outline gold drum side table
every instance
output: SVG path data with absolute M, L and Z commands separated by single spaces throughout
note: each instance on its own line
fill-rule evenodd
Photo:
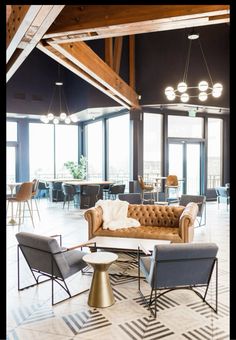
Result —
M 117 260 L 118 255 L 110 252 L 97 252 L 89 254 L 83 256 L 83 260 L 94 268 L 94 271 L 91 285 L 88 300 L 88 305 L 92 307 L 106 307 L 110 306 L 115 303 L 115 301 L 108 274 L 108 269 L 113 262 Z

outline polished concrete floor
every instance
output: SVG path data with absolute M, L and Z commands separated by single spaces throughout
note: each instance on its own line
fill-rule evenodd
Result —
M 22 340 L 42 339 L 47 340 L 91 339 L 100 338 L 104 340 L 147 339 L 164 339 L 169 340 L 194 339 L 201 340 L 212 339 L 217 340 L 230 339 L 229 334 L 229 213 L 226 209 L 226 205 L 222 203 L 218 210 L 217 202 L 207 202 L 207 222 L 205 226 L 195 229 L 194 242 L 216 242 L 219 247 L 219 311 L 217 315 L 194 294 L 185 290 L 172 292 L 159 301 L 157 319 L 153 321 L 148 310 L 141 300 L 137 290 L 137 281 L 129 279 L 124 280 L 114 277 L 111 281 L 116 302 L 113 306 L 106 308 L 92 308 L 87 305 L 88 292 L 51 307 L 51 288 L 49 283 L 17 292 L 16 240 L 15 235 L 18 231 L 18 226 L 7 225 L 7 331 L 8 335 L 7 339 Z M 33 228 L 29 218 L 25 218 L 24 224 L 20 226 L 20 231 L 27 231 L 45 235 L 62 234 L 64 245 L 71 246 L 87 240 L 87 223 L 83 217 L 83 211 L 73 207 L 62 209 L 62 203 L 52 203 L 43 198 L 39 204 L 41 221 L 34 211 L 35 229 Z M 68 280 L 68 284 L 74 293 L 89 287 L 91 282 L 91 275 L 83 275 L 77 274 Z M 32 283 L 31 274 L 22 260 L 22 285 Z M 214 281 L 209 290 L 209 302 L 214 303 Z M 146 282 L 142 282 L 142 288 L 147 295 L 151 293 Z M 66 297 L 59 287 L 56 291 L 56 297 Z

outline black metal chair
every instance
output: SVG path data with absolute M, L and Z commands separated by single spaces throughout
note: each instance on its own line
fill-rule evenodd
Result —
M 113 184 L 105 184 L 107 185 L 102 185 L 103 199 L 108 199 L 108 195 L 110 188 L 112 185 Z
M 108 192 L 108 198 L 111 199 L 116 199 L 118 194 L 124 193 L 125 189 L 125 184 L 116 184 L 111 186 Z
M 218 297 L 218 265 L 217 258 L 218 246 L 214 243 L 208 243 L 176 244 L 163 245 L 155 245 L 152 255 L 140 245 L 138 252 L 138 290 L 153 316 L 156 318 L 157 302 L 160 297 L 169 292 L 178 289 L 188 289 L 196 293 L 213 311 L 217 313 Z M 215 308 L 206 301 L 206 298 L 210 282 L 215 265 L 216 265 L 215 274 L 216 272 L 215 291 Z M 140 288 L 140 268 L 143 273 L 147 282 L 151 288 L 151 292 L 149 301 L 147 301 Z M 205 291 L 203 296 L 196 288 L 199 287 L 206 287 Z M 140 256 L 140 248 L 142 249 L 147 256 Z M 157 290 L 165 290 L 163 291 L 157 295 Z M 151 307 L 154 303 L 154 311 Z
M 49 184 L 47 182 L 39 180 L 38 187 L 38 193 L 36 197 L 40 199 L 40 198 L 45 197 L 49 199 Z
M 52 202 L 60 202 L 64 200 L 64 196 L 62 190 L 62 182 L 52 182 L 51 184 L 50 182 L 51 190 L 52 198 Z
M 216 193 L 217 197 L 218 209 L 220 203 L 226 203 L 227 209 L 228 212 L 228 207 L 230 203 L 230 187 L 228 183 L 227 182 L 227 186 L 223 187 L 220 186 L 215 188 Z
M 89 290 L 87 289 L 72 296 L 65 280 L 79 271 L 83 272 L 83 270 L 87 265 L 82 258 L 86 253 L 82 251 L 82 246 L 87 246 L 95 242 L 86 243 L 67 248 L 62 248 L 61 235 L 44 236 L 26 232 L 20 232 L 16 234 L 17 242 L 18 240 L 17 253 L 18 283 L 18 290 L 20 291 L 47 281 L 51 280 L 52 300 L 52 305 L 56 304 L 77 295 Z M 19 250 L 21 250 L 36 283 L 21 288 L 20 283 L 20 254 Z M 58 283 L 66 292 L 70 296 L 55 303 L 54 302 L 54 282 Z M 47 279 L 39 282 L 39 279 L 43 276 L 47 277 Z M 60 237 L 60 246 L 55 238 L 55 237 Z M 81 247 L 81 251 L 75 250 Z
M 71 202 L 73 199 L 73 202 L 76 194 L 77 194 L 75 186 L 69 184 L 63 183 L 62 184 L 62 189 L 64 196 L 63 208 L 64 210 L 65 203 L 68 202 L 68 211 L 69 209 L 70 200 Z M 75 207 L 75 203 L 74 201 L 74 205 Z
M 203 226 L 206 224 L 206 196 L 204 195 L 192 195 L 182 194 L 179 201 L 179 205 L 186 206 L 188 203 L 193 202 L 197 203 L 199 208 L 196 220 L 197 220 L 198 224 L 197 228 L 198 227 Z
M 98 196 L 100 191 L 100 185 L 86 185 L 88 186 L 83 186 L 83 189 L 80 195 L 80 208 L 82 209 L 86 209 L 95 206 L 95 204 L 99 198 Z

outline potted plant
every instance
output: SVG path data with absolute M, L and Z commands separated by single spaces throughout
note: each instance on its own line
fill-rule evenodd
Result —
M 63 164 L 69 170 L 72 175 L 74 179 L 78 179 L 81 180 L 85 179 L 85 178 L 87 174 L 87 159 L 82 154 L 79 161 L 79 163 L 73 162 L 74 161 L 69 161 Z

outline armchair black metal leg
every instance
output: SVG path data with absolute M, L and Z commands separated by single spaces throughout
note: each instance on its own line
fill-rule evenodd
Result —
M 140 249 L 138 246 L 138 289 L 140 292 Z
M 32 287 L 38 284 L 39 284 L 37 279 L 36 278 L 27 261 L 26 261 L 28 265 L 33 276 L 36 283 L 31 285 L 26 286 L 22 288 L 20 286 L 20 260 L 19 251 L 20 247 L 21 246 L 17 245 L 17 273 L 18 289 L 19 291 Z M 48 281 L 49 280 L 46 280 L 42 282 Z

